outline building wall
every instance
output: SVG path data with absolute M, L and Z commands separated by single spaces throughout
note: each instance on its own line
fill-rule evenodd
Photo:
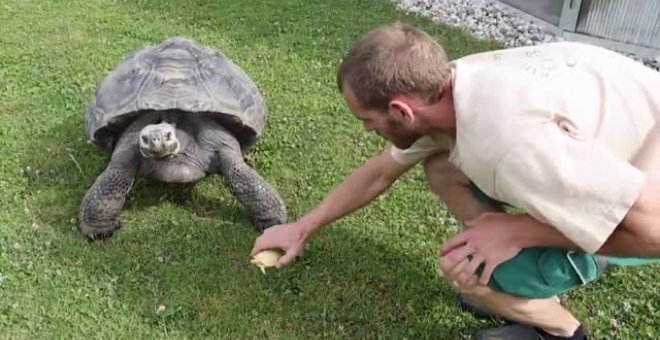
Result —
M 548 28 L 568 41 L 581 41 L 595 44 L 625 52 L 636 54 L 643 57 L 660 57 L 660 0 L 499 0 L 499 2 L 505 4 Z
M 546 22 L 558 26 L 562 10 L 563 4 L 563 0 L 500 0 L 500 1 Z
M 644 47 L 660 49 L 660 1 L 656 0 L 583 0 L 581 6 L 575 32 L 615 41 Z

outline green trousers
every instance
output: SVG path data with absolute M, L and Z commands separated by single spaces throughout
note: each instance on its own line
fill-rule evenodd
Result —
M 492 289 L 515 296 L 528 299 L 552 297 L 589 283 L 604 273 L 617 267 L 643 265 L 654 263 L 660 263 L 660 259 L 628 257 L 612 257 L 583 253 L 579 253 L 556 248 L 535 247 L 523 249 L 518 255 L 496 267 L 492 275 L 489 285 Z M 492 199 L 471 183 L 471 191 L 478 200 L 496 207 L 504 207 L 505 203 Z

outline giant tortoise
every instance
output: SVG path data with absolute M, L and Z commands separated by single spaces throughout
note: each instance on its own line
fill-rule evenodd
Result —
M 244 71 L 220 52 L 183 37 L 174 37 L 155 45 L 140 48 L 124 58 L 100 83 L 88 107 L 85 117 L 85 130 L 87 137 L 110 157 L 107 166 L 84 195 L 79 212 L 78 229 L 90 239 L 102 239 L 113 235 L 120 227 L 119 216 L 135 180 L 140 176 L 167 183 L 193 183 L 211 174 L 220 174 L 231 193 L 247 211 L 256 230 L 260 232 L 271 226 L 286 222 L 286 208 L 278 192 L 243 159 L 245 155 L 258 138 L 262 136 L 266 125 L 267 106 L 264 98 L 253 81 Z

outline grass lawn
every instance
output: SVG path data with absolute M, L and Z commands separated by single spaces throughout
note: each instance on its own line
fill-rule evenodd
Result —
M 450 339 L 469 338 L 476 328 L 494 323 L 478 320 L 458 309 L 452 288 L 437 277 L 436 246 L 459 227 L 427 190 L 420 168 L 409 174 L 375 204 L 339 222 L 315 239 L 297 265 L 263 275 L 247 258 L 255 236 L 242 210 L 217 177 L 184 189 L 138 182 L 122 214 L 123 228 L 113 239 L 93 244 L 87 242 L 75 228 L 75 217 L 82 196 L 105 166 L 107 159 L 83 138 L 83 113 L 97 83 L 128 53 L 142 45 L 156 43 L 170 36 L 184 35 L 221 49 L 252 76 L 268 99 L 271 113 L 267 133 L 250 156 L 255 167 L 281 191 L 293 220 L 313 206 L 350 171 L 386 144 L 376 136 L 365 133 L 344 105 L 334 86 L 334 71 L 339 59 L 358 35 L 378 25 L 400 20 L 419 25 L 441 40 L 452 58 L 497 47 L 492 43 L 470 38 L 463 33 L 397 12 L 388 2 L 375 0 L 333 1 L 285 0 L 275 1 L 169 0 L 0 0 L 0 205 L 0 339 L 109 338 L 117 339 L 248 338 L 423 338 Z M 594 331 L 597 338 L 638 339 L 651 336 L 660 316 L 660 299 L 654 291 L 660 278 L 655 267 L 639 270 L 620 271 L 566 297 L 567 303 Z

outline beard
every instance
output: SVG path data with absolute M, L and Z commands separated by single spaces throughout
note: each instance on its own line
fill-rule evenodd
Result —
M 415 136 L 408 136 L 405 138 L 396 138 L 398 139 L 392 141 L 392 145 L 393 143 L 397 148 L 402 149 L 407 149 L 415 143 L 422 136 L 413 135 Z
M 375 129 L 376 134 L 383 138 L 399 149 L 407 149 L 419 139 L 423 136 L 423 133 L 413 126 L 409 124 L 405 124 L 396 121 L 388 117 L 380 129 Z
M 376 133 L 391 143 L 396 147 L 400 149 L 407 149 L 419 139 L 423 136 L 418 133 L 411 131 L 407 131 L 404 129 L 398 128 L 394 128 L 389 131 L 395 131 L 397 132 L 385 133 L 378 132 Z

